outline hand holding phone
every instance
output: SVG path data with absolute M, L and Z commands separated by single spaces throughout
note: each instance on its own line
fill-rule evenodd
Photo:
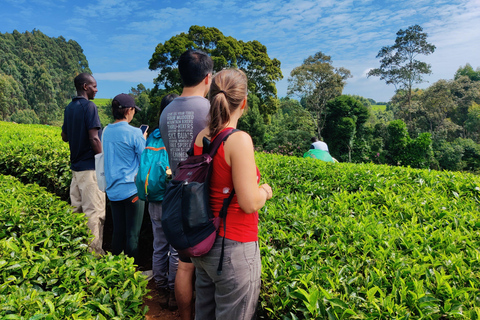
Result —
M 147 138 L 147 131 L 149 127 L 148 125 L 144 124 L 143 123 L 140 127 L 141 130 L 145 139 Z

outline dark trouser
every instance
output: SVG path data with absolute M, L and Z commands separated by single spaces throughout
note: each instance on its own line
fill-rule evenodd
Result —
M 144 209 L 145 204 L 136 194 L 122 201 L 111 201 L 111 205 L 113 224 L 112 253 L 118 256 L 123 250 L 125 254 L 136 259 L 137 260 L 139 236 L 143 219 Z

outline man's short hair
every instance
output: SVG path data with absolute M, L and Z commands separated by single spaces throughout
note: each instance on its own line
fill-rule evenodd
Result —
M 199 50 L 194 50 L 190 49 L 183 53 L 180 57 L 178 61 L 178 67 L 183 85 L 185 87 L 192 87 L 198 85 L 208 74 L 213 72 L 213 61 L 210 56 L 204 52 Z
M 92 75 L 88 73 L 80 73 L 79 75 L 75 77 L 74 82 L 75 87 L 77 91 L 82 91 L 83 89 L 83 85 L 86 84 L 92 83 L 94 79 Z
M 317 137 L 312 137 L 311 140 L 312 143 L 319 141 Z

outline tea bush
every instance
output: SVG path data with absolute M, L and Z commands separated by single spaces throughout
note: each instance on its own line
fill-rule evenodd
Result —
M 480 317 L 480 178 L 471 174 L 433 171 L 368 164 L 331 164 L 312 159 L 257 154 L 256 159 L 262 173 L 262 180 L 271 184 L 275 195 L 259 213 L 261 221 L 259 228 L 262 263 L 261 317 L 271 319 L 431 319 L 459 318 L 476 319 Z
M 113 256 L 109 254 L 100 258 L 95 257 L 87 251 L 89 232 L 84 215 L 73 213 L 69 205 L 36 184 L 24 185 L 11 176 L 0 175 L 0 319 L 144 319 L 143 297 L 146 293 L 147 280 L 135 268 L 132 259 L 123 255 Z
M 260 212 L 259 237 L 262 256 L 262 287 L 259 310 L 260 319 L 480 319 L 480 177 L 471 174 L 456 172 L 443 172 L 368 164 L 325 163 L 317 160 L 257 153 L 256 158 L 264 182 L 268 182 L 274 190 L 274 196 Z M 132 262 L 121 257 L 108 256 L 96 261 L 85 252 L 86 228 L 77 229 L 80 218 L 70 212 L 72 223 L 63 221 L 67 204 L 51 200 L 41 188 L 9 182 L 7 190 L 18 190 L 20 194 L 29 191 L 32 197 L 0 197 L 0 213 L 21 206 L 0 219 L 0 274 L 0 311 L 10 319 L 40 319 L 42 314 L 52 314 L 53 319 L 69 314 L 78 319 L 99 313 L 98 318 L 122 318 L 121 313 L 142 314 L 137 299 L 144 293 L 143 280 L 133 273 Z M 0 171 L 15 175 L 24 181 L 36 182 L 67 196 L 70 179 L 68 144 L 61 141 L 59 128 L 0 123 Z M 61 225 L 52 233 L 49 226 L 27 228 L 31 222 L 24 215 L 39 214 Z
M 36 183 L 47 188 L 51 192 L 56 194 L 64 200 L 68 199 L 71 176 L 69 146 L 61 140 L 61 128 L 57 127 L 42 125 L 24 125 L 0 121 L 0 173 L 15 176 L 25 183 Z

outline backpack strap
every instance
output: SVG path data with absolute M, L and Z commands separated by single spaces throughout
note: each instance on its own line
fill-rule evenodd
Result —
M 209 153 L 212 159 L 214 159 L 213 158 L 222 142 L 226 141 L 229 136 L 233 133 L 239 131 L 241 131 L 237 129 L 229 128 L 221 132 L 210 142 Z
M 221 209 L 219 213 L 219 217 L 224 220 L 223 221 L 224 236 L 222 240 L 222 246 L 221 253 L 217 270 L 217 275 L 221 275 L 222 274 L 224 255 L 225 238 L 226 234 L 226 217 L 229 205 L 230 205 L 232 199 L 235 194 L 235 190 L 233 189 L 228 198 L 223 199 L 223 204 Z
M 222 274 L 224 255 L 225 238 L 226 232 L 226 217 L 229 206 L 235 194 L 235 190 L 233 189 L 229 196 L 223 200 L 223 204 L 221 209 L 219 213 L 219 217 L 224 220 L 223 221 L 224 236 L 222 240 L 222 246 L 221 253 L 217 270 L 217 276 Z M 209 153 L 212 159 L 215 155 L 219 147 L 231 134 L 241 130 L 230 128 L 223 131 L 216 136 L 210 144 L 210 149 Z M 211 171 L 209 173 L 208 180 L 210 177 Z

